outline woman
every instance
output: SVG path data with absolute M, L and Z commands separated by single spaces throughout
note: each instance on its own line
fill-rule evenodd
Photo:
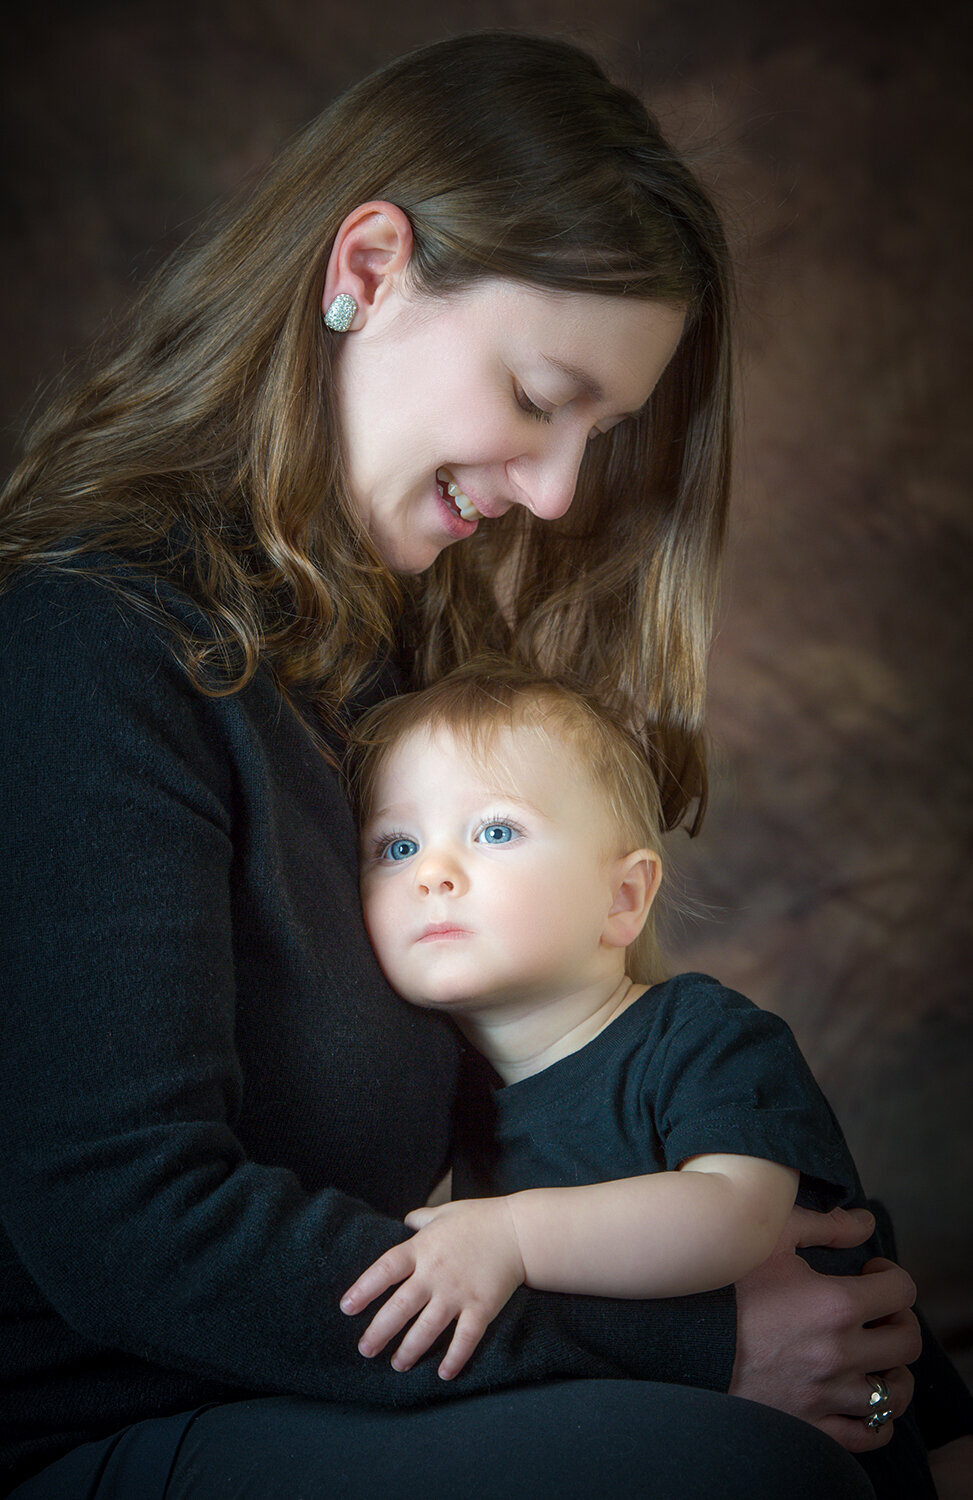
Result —
M 387 991 L 359 925 L 353 828 L 332 768 L 344 721 L 395 681 L 423 682 L 484 646 L 575 673 L 613 698 L 657 756 L 670 826 L 706 802 L 700 741 L 704 666 L 727 494 L 729 382 L 726 253 L 715 212 L 631 95 L 610 85 L 590 58 L 554 41 L 496 35 L 461 38 L 409 56 L 351 90 L 287 149 L 260 185 L 161 274 L 114 353 L 38 422 L 2 505 L 5 961 L 11 984 L 5 1026 L 4 1300 L 7 1482 L 20 1496 L 386 1494 L 415 1470 L 431 1494 L 635 1491 L 694 1493 L 719 1473 L 720 1494 L 867 1494 L 861 1472 L 829 1437 L 856 1451 L 882 1450 L 909 1400 L 917 1341 L 908 1277 L 885 1261 L 864 1278 L 820 1278 L 792 1253 L 795 1243 L 858 1245 L 871 1227 L 850 1217 L 796 1219 L 776 1258 L 733 1293 L 648 1305 L 518 1294 L 459 1383 L 443 1388 L 430 1361 L 406 1376 L 361 1360 L 337 1299 L 358 1271 L 404 1234 L 400 1215 L 427 1195 L 447 1161 L 457 1062 L 450 1035 Z

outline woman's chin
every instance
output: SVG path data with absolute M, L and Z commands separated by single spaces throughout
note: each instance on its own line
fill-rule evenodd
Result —
M 435 539 L 416 536 L 386 544 L 378 543 L 378 550 L 390 571 L 405 576 L 417 576 L 428 570 L 445 548 L 458 538 L 447 536 Z

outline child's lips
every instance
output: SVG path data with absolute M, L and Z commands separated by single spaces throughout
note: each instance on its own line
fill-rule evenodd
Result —
M 416 941 L 421 942 L 457 939 L 469 936 L 468 930 L 453 923 L 432 923 L 423 928 Z

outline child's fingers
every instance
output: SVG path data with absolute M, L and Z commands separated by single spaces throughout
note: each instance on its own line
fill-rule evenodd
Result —
M 340 1309 L 347 1314 L 353 1314 L 360 1311 L 383 1292 L 393 1285 L 404 1280 L 411 1275 L 415 1268 L 415 1261 L 410 1241 L 403 1244 L 393 1247 L 372 1263 L 343 1295 L 340 1301 Z
M 451 1380 L 460 1372 L 479 1343 L 487 1326 L 487 1320 L 481 1315 L 465 1310 L 460 1315 L 451 1341 L 438 1370 L 439 1376 L 445 1380 Z
M 407 1332 L 391 1360 L 391 1364 L 396 1370 L 403 1371 L 410 1369 L 449 1325 L 455 1315 L 455 1309 L 444 1303 L 431 1300 Z
M 379 1309 L 358 1342 L 358 1351 L 368 1358 L 374 1356 L 420 1312 L 429 1300 L 429 1290 L 416 1286 L 414 1278 L 409 1278 Z

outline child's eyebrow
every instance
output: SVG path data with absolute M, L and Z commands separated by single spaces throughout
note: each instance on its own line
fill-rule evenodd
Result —
M 511 804 L 532 812 L 542 818 L 548 817 L 549 813 L 525 796 L 514 791 L 492 787 L 484 789 L 483 794 L 475 799 L 477 804 L 498 804 L 492 811 L 503 811 L 503 804 Z M 376 823 L 388 821 L 397 822 L 407 822 L 421 813 L 421 807 L 403 800 L 395 804 L 370 811 L 363 821 L 363 829 L 367 829 Z
M 400 821 L 406 816 L 407 810 L 398 805 L 394 805 L 390 807 L 372 809 L 362 821 L 363 830 L 369 828 L 375 823 L 387 821 Z
M 512 804 L 530 811 L 541 817 L 549 816 L 544 809 L 523 795 L 515 792 L 501 789 L 492 789 L 485 800 L 493 801 L 502 806 L 503 803 Z

